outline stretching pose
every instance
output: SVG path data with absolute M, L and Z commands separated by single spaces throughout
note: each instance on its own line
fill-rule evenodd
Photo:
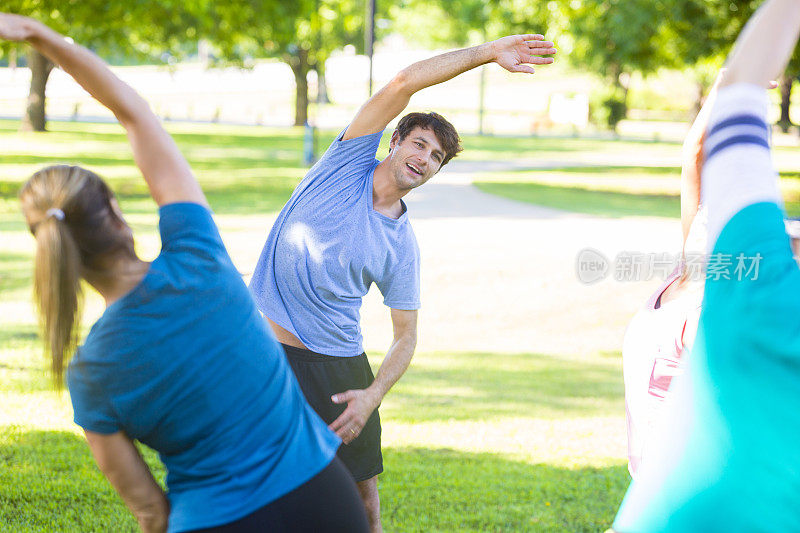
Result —
M 99 58 L 36 21 L 20 16 L 0 14 L 0 38 L 27 42 L 55 62 L 95 98 L 112 111 L 127 132 L 137 164 L 159 208 L 162 251 L 151 264 L 140 260 L 134 251 L 133 236 L 108 185 L 94 173 L 76 166 L 52 166 L 33 174 L 20 193 L 24 215 L 36 241 L 35 290 L 55 379 L 61 383 L 64 363 L 75 349 L 80 313 L 80 285 L 83 278 L 105 299 L 106 309 L 68 365 L 67 377 L 76 423 L 82 427 L 97 464 L 147 532 L 209 531 L 336 532 L 367 531 L 367 521 L 354 483 L 335 455 L 339 440 L 306 403 L 279 346 L 261 317 L 226 251 L 203 194 L 188 165 L 145 101 L 112 73 Z M 156 483 L 133 443 L 135 439 L 158 451 L 167 469 L 167 495 Z
M 705 162 L 702 177 L 702 200 L 708 210 L 708 274 L 700 322 L 688 373 L 676 380 L 666 415 L 672 430 L 665 444 L 650 452 L 628 492 L 613 527 L 620 532 L 800 531 L 800 446 L 800 274 L 784 224 L 776 173 L 771 162 L 766 119 L 768 103 L 764 88 L 784 70 L 800 32 L 800 0 L 770 0 L 759 9 L 743 31 L 732 54 L 715 103 L 704 143 Z
M 375 157 L 384 128 L 403 111 L 414 93 L 492 61 L 512 72 L 534 73 L 530 64 L 550 64 L 556 49 L 540 35 L 514 35 L 475 47 L 443 54 L 405 68 L 367 102 L 296 189 L 272 228 L 249 286 L 261 310 L 271 324 L 288 357 L 308 401 L 344 442 L 338 453 L 358 483 L 373 532 L 381 530 L 377 475 L 383 472 L 378 407 L 386 393 L 408 368 L 416 345 L 417 311 L 420 306 L 419 251 L 402 197 L 431 178 L 461 150 L 459 137 L 453 126 L 437 113 L 411 113 L 402 118 L 391 137 L 389 155 L 380 162 Z M 375 378 L 363 350 L 359 319 L 362 298 L 375 282 L 390 309 L 395 336 Z
M 703 295 L 707 241 L 707 209 L 700 205 L 701 173 L 704 158 L 703 141 L 706 135 L 709 117 L 722 77 L 720 73 L 692 127 L 684 143 L 684 159 L 681 177 L 681 217 L 684 239 L 681 264 L 652 295 L 632 320 L 627 329 L 622 349 L 628 436 L 629 470 L 634 479 L 644 457 L 653 446 L 658 446 L 665 433 L 671 432 L 672 428 L 658 428 L 663 416 L 663 407 L 671 393 L 670 388 L 673 378 L 683 373 L 696 335 Z M 797 221 L 785 220 L 785 225 L 793 247 L 800 246 L 800 228 Z M 773 82 L 770 87 L 774 88 L 778 85 Z

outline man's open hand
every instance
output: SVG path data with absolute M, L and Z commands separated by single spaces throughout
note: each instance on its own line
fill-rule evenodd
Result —
M 491 43 L 495 53 L 495 62 L 510 72 L 534 73 L 534 68 L 529 65 L 542 65 L 554 63 L 553 57 L 538 57 L 545 55 L 551 55 L 556 53 L 553 42 L 544 41 L 544 36 L 540 34 L 524 34 L 504 37 Z
M 337 404 L 347 403 L 345 411 L 328 427 L 340 437 L 344 444 L 349 444 L 359 435 L 370 416 L 380 403 L 380 399 L 375 398 L 372 392 L 368 390 L 349 390 L 345 392 L 332 395 L 331 400 Z

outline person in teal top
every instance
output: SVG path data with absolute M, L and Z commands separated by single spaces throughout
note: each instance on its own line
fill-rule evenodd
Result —
M 712 114 L 704 144 L 705 162 L 702 173 L 702 196 L 709 215 L 709 257 L 703 309 L 688 373 L 675 381 L 672 402 L 662 427 L 661 446 L 641 467 L 640 475 L 628 491 L 613 526 L 616 532 L 629 532 L 800 531 L 800 305 L 800 273 L 786 230 L 776 172 L 771 164 L 767 117 L 768 101 L 764 87 L 783 71 L 800 34 L 800 3 L 796 0 L 769 0 L 751 19 L 732 52 Z
M 261 316 L 225 248 L 205 198 L 188 165 L 145 101 L 114 75 L 98 57 L 29 18 L 0 13 L 0 38 L 28 42 L 75 78 L 80 85 L 114 113 L 128 134 L 136 161 L 159 208 L 162 251 L 152 263 L 141 261 L 135 253 L 132 235 L 107 184 L 95 174 L 78 166 L 56 165 L 35 173 L 19 192 L 24 214 L 37 243 L 34 285 L 55 380 L 60 385 L 65 363 L 76 350 L 80 311 L 80 284 L 83 279 L 103 296 L 107 307 L 69 363 L 67 377 L 76 423 L 82 427 L 98 465 L 147 532 L 223 531 L 228 532 L 364 532 L 369 529 L 356 485 L 335 455 L 340 441 L 306 402 L 281 348 Z M 133 443 L 138 440 L 157 451 L 167 470 L 166 493 L 157 484 Z M 120 524 L 106 524 L 109 531 L 119 530 Z

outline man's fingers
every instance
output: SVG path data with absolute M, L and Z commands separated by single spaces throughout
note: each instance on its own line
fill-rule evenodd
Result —
M 351 400 L 353 396 L 353 390 L 349 390 L 342 393 L 335 394 L 331 396 L 331 402 L 338 404 L 345 403 Z
M 351 414 L 346 410 L 342 414 L 329 425 L 330 430 L 338 433 L 339 430 L 345 426 L 350 422 Z
M 530 47 L 528 48 L 554 48 L 554 42 L 550 41 L 529 41 L 525 43 Z
M 531 48 L 530 46 L 527 50 L 527 55 L 552 55 L 558 52 L 555 47 Z
M 528 63 L 536 65 L 540 65 L 551 64 L 554 62 L 554 58 L 553 58 L 531 57 L 527 63 Z
M 531 67 L 526 65 L 517 65 L 513 67 L 512 67 L 511 71 L 514 72 L 525 73 L 534 74 L 535 70 Z
M 342 441 L 346 444 L 350 443 L 357 438 L 360 433 L 361 428 L 354 424 L 348 424 L 348 425 L 339 429 L 336 433 Z
M 360 433 L 361 427 L 347 411 L 346 411 L 333 422 L 329 425 L 329 429 L 335 433 L 346 445 L 353 441 Z
M 544 35 L 540 34 L 524 34 L 520 36 L 526 41 L 542 40 L 544 39 Z

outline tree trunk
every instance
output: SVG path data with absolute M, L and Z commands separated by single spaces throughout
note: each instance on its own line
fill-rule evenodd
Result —
M 31 71 L 31 80 L 29 96 L 27 102 L 26 114 L 23 118 L 20 129 L 23 131 L 46 131 L 45 92 L 48 78 L 54 66 L 47 58 L 33 48 L 28 55 L 28 65 Z
M 693 116 L 697 117 L 701 109 L 705 99 L 705 87 L 703 82 L 698 80 L 695 83 L 696 92 L 694 105 L 693 106 Z
M 788 133 L 789 129 L 793 125 L 790 116 L 791 95 L 794 78 L 791 76 L 784 73 L 779 83 L 781 98 L 780 110 L 781 109 L 780 119 L 778 123 L 783 133 Z
M 480 136 L 484 136 L 485 102 L 486 74 L 486 65 L 482 65 L 480 72 L 479 93 L 479 103 L 478 118 L 479 122 L 478 127 L 478 133 Z
M 295 126 L 302 126 L 308 121 L 308 86 L 307 75 L 309 71 L 308 54 L 308 50 L 301 48 L 297 48 L 294 52 L 285 56 L 285 60 L 290 66 L 295 77 L 296 87 Z
M 323 61 L 318 61 L 315 66 L 315 69 L 317 73 L 318 81 L 318 85 L 317 104 L 331 104 L 327 89 L 326 77 L 325 62 Z

